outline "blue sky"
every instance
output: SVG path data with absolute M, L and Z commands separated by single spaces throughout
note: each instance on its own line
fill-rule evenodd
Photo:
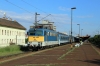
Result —
M 12 18 L 12 19 L 17 21 L 25 27 L 26 27 L 28 31 L 29 27 L 33 25 L 35 17 L 33 16 L 35 16 L 35 12 L 39 13 L 40 15 L 37 16 L 37 20 L 41 20 L 42 18 L 47 17 L 43 20 L 48 20 L 52 22 L 54 22 L 54 24 L 57 28 L 57 31 L 62 32 L 67 32 L 69 35 L 69 33 L 71 30 L 71 9 L 72 7 L 76 7 L 76 9 L 72 11 L 73 13 L 72 18 L 73 16 L 72 27 L 73 35 L 75 36 L 79 34 L 79 26 L 76 24 L 80 24 L 80 35 L 81 33 L 81 29 L 83 29 L 82 32 L 82 36 L 88 35 L 87 34 L 92 36 L 96 34 L 100 31 L 100 12 L 99 14 L 100 10 L 100 0 L 0 0 L 1 1 L 0 4 L 0 17 L 1 19 L 4 15 L 4 11 L 6 14 L 6 16 Z M 46 17 L 47 15 L 51 14 L 50 16 Z M 41 24 L 41 21 L 40 22 Z

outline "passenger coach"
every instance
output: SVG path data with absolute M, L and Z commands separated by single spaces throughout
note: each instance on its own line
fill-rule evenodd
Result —
M 28 32 L 28 47 L 31 47 L 33 51 L 34 50 L 38 50 L 40 48 L 44 48 L 48 46 L 60 45 L 65 43 L 69 42 L 69 36 L 65 34 L 60 33 L 49 29 L 39 28 L 30 28 Z

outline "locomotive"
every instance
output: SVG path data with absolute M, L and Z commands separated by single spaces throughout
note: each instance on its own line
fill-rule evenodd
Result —
M 50 29 L 35 27 L 36 28 L 30 28 L 27 33 L 28 37 L 28 41 L 27 46 L 33 50 L 43 49 L 47 47 L 59 45 L 62 45 L 69 42 L 69 35 L 67 35 L 63 33 L 58 32 Z

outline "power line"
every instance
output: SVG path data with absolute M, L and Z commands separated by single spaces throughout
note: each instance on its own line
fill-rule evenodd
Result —
M 46 13 L 46 12 L 34 6 L 23 0 L 20 0 L 27 4 L 43 12 Z M 50 13 L 49 15 L 48 15 L 40 20 L 38 22 L 42 20 L 51 15 Z M 60 23 L 60 22 L 59 21 L 59 23 Z
M 36 15 L 31 12 L 23 8 L 12 3 L 7 0 L 4 0 L 7 2 L 23 10 L 34 15 Z M 22 0 L 25 4 L 26 3 L 31 6 L 45 13 L 47 12 L 42 11 L 44 10 L 39 9 L 36 7 Z M 50 13 L 49 15 L 48 15 L 45 17 L 44 17 L 40 20 L 38 22 L 42 20 L 51 15 Z
M 46 12 L 34 6 L 23 0 L 20 0 L 23 2 L 39 10 L 45 13 L 46 13 Z M 38 21 L 38 22 L 42 20 L 51 15 L 50 13 L 49 15 L 48 15 L 45 17 L 44 17 Z
M 7 0 L 4 0 L 7 2 L 23 10 L 34 15 L 36 15 L 31 12 L 23 8 L 12 3 Z M 25 4 L 26 3 L 31 6 L 45 13 L 47 12 L 42 11 L 44 10 L 39 9 L 36 7 L 22 0 Z M 38 22 L 42 20 L 51 15 L 50 13 L 49 15 L 48 15 L 45 17 L 44 17 L 40 20 Z M 58 19 L 53 18 L 56 20 Z M 59 23 L 57 22 L 55 22 L 58 23 L 59 25 L 60 21 Z M 53 14 L 52 16 L 54 17 Z M 61 25 L 62 24 L 60 24 L 60 25 Z
M 19 6 L 18 6 L 12 3 L 7 0 L 5 0 L 7 2 L 25 11 L 32 14 L 35 15 L 35 14 L 33 14 L 33 13 Z M 41 20 L 39 20 L 40 21 L 44 19 L 47 17 L 52 14 L 50 14 L 45 17 L 43 17 Z M 28 3 L 22 0 L 24 2 L 28 4 Z M 37 10 L 38 8 L 35 7 Z M 29 5 L 31 5 L 32 6 L 30 3 Z M 34 7 L 34 6 L 33 6 Z M 40 10 L 40 9 L 39 10 Z
M 23 0 L 20 0 L 27 4 L 43 12 L 46 13 L 46 12 L 34 6 Z
M 7 0 L 4 0 L 7 2 L 23 10 L 29 13 L 33 14 L 33 13 L 23 8 L 16 5 L 12 3 Z
M 38 22 L 42 20 L 51 15 L 50 13 L 49 15 L 48 15 L 40 20 Z

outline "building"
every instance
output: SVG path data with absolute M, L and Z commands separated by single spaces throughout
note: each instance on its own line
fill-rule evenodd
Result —
M 54 26 L 54 22 L 51 22 L 47 20 L 43 20 L 42 23 L 43 24 L 47 27 L 49 26 L 51 29 L 56 31 L 56 26 Z
M 30 28 L 35 28 L 35 27 L 43 28 L 52 30 L 56 31 L 56 26 L 54 26 L 54 22 L 50 22 L 47 20 L 43 20 L 41 24 L 38 23 L 37 26 L 36 25 L 34 26 L 30 26 Z
M 9 46 L 11 44 L 21 45 L 25 44 L 25 36 L 26 28 L 24 27 L 16 21 L 9 20 L 5 18 L 0 18 L 0 47 L 7 46 Z

